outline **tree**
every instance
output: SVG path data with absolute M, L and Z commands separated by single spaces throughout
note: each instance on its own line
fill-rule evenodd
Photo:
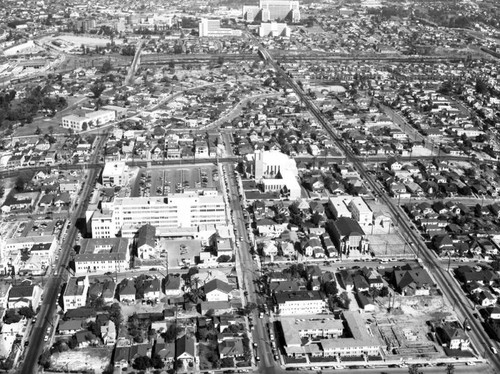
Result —
M 5 192 L 5 187 L 2 185 L 0 185 L 0 198 L 2 198 L 4 196 Z
M 230 357 L 225 357 L 221 359 L 220 364 L 222 368 L 225 368 L 234 367 L 234 359 Z
M 317 228 L 323 219 L 323 216 L 318 212 L 315 212 L 311 218 L 311 221 Z
M 120 327 L 123 322 L 123 316 L 121 312 L 121 308 L 119 303 L 113 303 L 109 308 L 108 312 L 110 320 L 114 323 L 118 334 L 118 331 Z
M 90 91 L 93 93 L 94 97 L 95 98 L 99 98 L 102 93 L 105 89 L 106 88 L 103 82 L 96 82 L 90 87 Z
M 20 192 L 24 191 L 24 190 L 26 186 L 26 181 L 24 177 L 20 175 L 16 178 L 16 179 L 14 187 L 16 191 Z
M 345 309 L 348 309 L 351 301 L 347 293 L 345 292 L 340 293 L 342 294 L 334 295 L 330 296 L 328 300 L 329 304 L 329 306 L 332 310 L 338 307 Z
M 16 313 L 16 310 L 12 309 L 8 309 L 5 313 L 4 318 L 4 323 L 6 324 L 10 324 L 19 322 L 22 318 L 19 314 Z
M 162 360 L 160 356 L 156 354 L 152 356 L 151 361 L 152 366 L 156 369 L 162 369 L 165 365 L 164 361 Z
M 45 350 L 39 357 L 38 363 L 46 370 L 50 368 L 51 366 L 51 355 L 50 350 Z
M 133 368 L 137 370 L 145 370 L 151 367 L 152 365 L 152 360 L 147 356 L 140 356 L 136 358 L 133 363 Z
M 225 263 L 230 261 L 231 260 L 231 256 L 227 255 L 222 255 L 218 257 L 217 262 L 221 263 Z
M 256 308 L 257 310 L 257 304 L 252 302 L 250 302 L 246 304 L 243 310 L 243 311 L 245 315 L 250 315 Z
M 178 335 L 182 330 L 183 329 L 175 324 L 171 324 L 168 328 L 167 330 L 162 336 L 165 341 L 169 343 L 173 342 L 177 337 Z
M 455 370 L 455 369 L 454 365 L 450 363 L 450 364 L 447 365 L 446 370 L 446 374 L 454 374 Z
M 422 374 L 422 371 L 419 370 L 419 366 L 415 364 L 413 364 L 409 366 L 408 370 L 409 374 Z
M 34 133 L 36 134 L 34 135 L 40 135 L 41 134 L 41 130 L 37 125 L 37 127 Z
M 111 71 L 113 68 L 111 63 L 110 60 L 106 60 L 103 64 L 101 68 L 101 73 L 105 74 Z
M 99 323 L 92 321 L 90 321 L 87 325 L 87 330 L 89 331 L 96 336 L 100 336 L 100 328 Z
M 100 296 L 91 295 L 90 300 L 90 305 L 93 309 L 100 310 L 101 310 L 104 305 L 104 300 L 101 294 Z
M 19 309 L 18 314 L 25 317 L 25 318 L 30 319 L 34 317 L 35 315 L 35 313 L 32 308 L 28 307 L 23 307 Z
M 476 81 L 475 88 L 478 93 L 483 94 L 483 95 L 488 93 L 489 91 L 487 82 L 482 79 L 477 79 Z
M 332 295 L 336 295 L 338 293 L 338 289 L 335 281 L 329 281 L 331 282 L 327 282 L 323 283 L 322 288 L 323 292 L 328 296 Z

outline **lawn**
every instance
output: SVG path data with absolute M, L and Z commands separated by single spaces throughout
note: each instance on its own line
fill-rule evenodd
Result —
M 59 112 L 53 117 L 51 118 L 40 115 L 36 117 L 31 124 L 26 124 L 22 127 L 17 128 L 14 132 L 14 136 L 24 136 L 35 135 L 35 131 L 40 128 L 42 134 L 47 134 L 50 132 L 49 128 L 52 127 L 55 134 L 69 134 L 68 129 L 61 128 L 62 118 L 64 116 L 69 115 L 76 105 L 80 103 L 86 99 L 86 97 L 81 97 L 75 96 L 73 97 L 68 97 L 66 98 L 68 105 L 66 108 Z

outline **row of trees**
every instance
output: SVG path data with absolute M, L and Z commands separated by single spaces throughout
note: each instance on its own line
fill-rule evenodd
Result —
M 50 115 L 54 115 L 57 111 L 67 107 L 67 102 L 64 97 L 56 96 L 50 96 L 49 87 L 36 86 L 29 91 L 24 99 L 15 101 L 16 92 L 12 90 L 8 92 L 4 92 L 0 97 L 0 127 L 5 120 L 13 121 L 18 121 L 22 123 L 31 123 L 36 114 L 41 111 L 48 113 Z

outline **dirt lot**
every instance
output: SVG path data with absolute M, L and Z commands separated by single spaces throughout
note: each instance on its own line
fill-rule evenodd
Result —
M 454 319 L 454 314 L 450 307 L 444 302 L 442 296 L 417 296 L 413 297 L 397 297 L 389 301 L 389 298 L 379 298 L 376 303 L 376 311 L 374 314 L 376 323 L 371 326 L 371 330 L 381 341 L 385 341 L 388 347 L 388 352 L 390 356 L 397 356 L 440 357 L 445 356 L 444 352 L 438 343 L 430 338 L 430 329 L 426 323 L 429 321 L 438 321 L 448 318 Z M 389 302 L 392 309 L 388 311 Z
M 375 256 L 399 256 L 409 254 L 413 254 L 409 245 L 405 243 L 404 239 L 397 233 L 392 233 L 390 234 L 367 235 L 370 243 L 370 251 L 374 252 Z
M 86 371 L 93 369 L 96 374 L 101 373 L 109 365 L 113 347 L 93 348 L 88 348 L 66 351 L 67 352 L 56 353 L 52 356 L 53 368 L 56 370 L 65 371 L 69 369 L 74 372 L 77 371 Z

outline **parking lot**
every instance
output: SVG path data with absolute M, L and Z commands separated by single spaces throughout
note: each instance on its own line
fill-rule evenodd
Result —
M 166 167 L 159 169 L 143 169 L 141 173 L 144 184 L 139 190 L 139 194 L 143 196 L 162 196 L 173 193 L 182 193 L 187 189 L 219 189 L 219 179 L 218 170 L 216 166 L 212 164 L 198 165 L 178 167 Z M 140 178 L 137 180 L 140 182 Z

